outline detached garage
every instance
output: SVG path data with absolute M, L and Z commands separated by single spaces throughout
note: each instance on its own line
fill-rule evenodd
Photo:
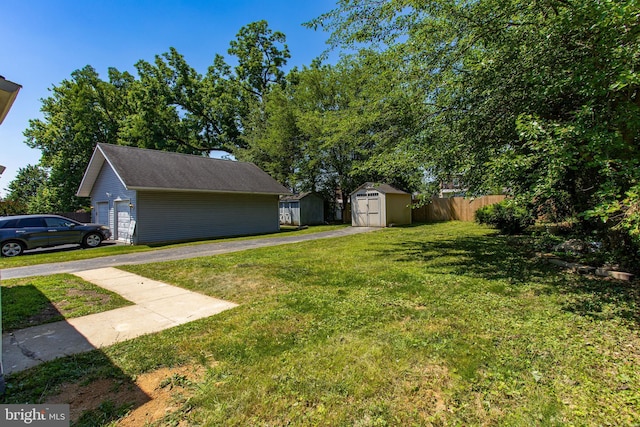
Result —
M 279 217 L 278 204 L 280 195 L 291 194 L 288 190 L 255 165 L 251 163 L 217 159 L 199 156 L 107 144 L 98 144 L 88 166 L 77 194 L 81 197 L 91 197 L 92 221 L 109 226 L 115 240 L 138 244 L 193 240 L 230 236 L 268 233 L 279 231 Z
M 352 226 L 371 227 L 386 227 L 392 225 L 400 225 L 411 224 L 411 195 L 388 184 L 376 184 L 368 182 L 364 184 L 351 193 Z

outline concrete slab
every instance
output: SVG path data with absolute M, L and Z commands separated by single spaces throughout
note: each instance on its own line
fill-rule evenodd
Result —
M 149 279 L 114 268 L 105 268 L 97 270 L 75 273 L 74 274 L 86 280 L 106 289 L 119 294 L 129 301 L 136 303 L 141 303 L 147 300 L 171 296 L 190 291 L 161 282 Z
M 49 324 L 36 326 L 2 335 L 2 357 L 4 374 L 9 374 L 27 369 L 46 361 L 69 355 L 93 350 L 94 346 L 68 322 L 58 322 Z
M 95 270 L 74 273 L 84 279 L 121 295 L 136 304 L 130 306 L 95 314 L 15 331 L 2 337 L 2 357 L 4 373 L 9 374 L 21 371 L 56 358 L 88 351 L 117 343 L 217 314 L 223 311 L 237 306 L 237 304 L 214 298 L 113 268 L 103 268 Z
M 191 293 L 184 294 L 174 298 L 165 298 L 147 302 L 144 306 L 148 309 L 165 317 L 178 324 L 186 323 L 200 318 L 207 317 L 217 314 L 223 311 L 237 306 L 237 304 L 221 300 L 216 300 L 212 298 L 203 299 L 201 295 Z
M 111 267 L 107 267 L 105 268 L 101 268 L 89 270 L 82 271 L 74 273 L 76 275 L 84 279 L 93 283 L 97 283 L 103 281 L 107 281 L 119 278 L 120 277 L 128 277 L 131 273 L 126 271 Z
M 135 305 L 79 318 L 69 319 L 67 322 L 90 343 L 96 348 L 99 348 L 147 334 L 161 331 L 179 324 L 170 319 L 141 306 Z
M 164 298 L 176 297 L 182 294 L 190 292 L 190 291 L 180 288 L 164 284 L 163 286 L 156 286 L 153 284 L 139 284 L 132 281 L 128 287 L 121 284 L 117 287 L 106 284 L 104 282 L 97 285 L 116 293 L 117 293 L 126 299 L 137 304 L 143 304 L 148 301 L 152 301 Z

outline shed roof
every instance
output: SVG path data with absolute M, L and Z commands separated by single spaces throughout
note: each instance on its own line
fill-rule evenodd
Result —
M 351 195 L 365 189 L 375 190 L 381 193 L 386 194 L 410 194 L 406 192 L 398 189 L 388 184 L 382 184 L 370 182 L 366 182 L 353 191 Z
M 97 144 L 77 193 L 81 197 L 88 197 L 105 162 L 109 164 L 124 186 L 130 190 L 196 191 L 207 192 L 265 194 L 291 194 L 288 190 L 262 170 L 252 163 L 218 159 L 200 156 L 108 144 Z
M 314 192 L 305 192 L 301 193 L 283 196 L 280 200 L 281 202 L 292 201 L 298 201 L 303 199 L 309 196 L 314 197 L 321 199 L 323 199 L 322 196 Z

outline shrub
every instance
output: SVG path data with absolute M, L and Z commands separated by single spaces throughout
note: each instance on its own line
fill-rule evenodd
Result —
M 502 233 L 509 234 L 516 234 L 521 233 L 534 223 L 534 218 L 529 209 L 512 199 L 506 199 L 501 202 L 483 207 L 477 210 L 475 214 L 476 222 L 498 228 Z

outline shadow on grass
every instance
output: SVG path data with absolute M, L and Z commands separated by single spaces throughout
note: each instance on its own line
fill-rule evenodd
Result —
M 516 287 L 520 285 L 534 288 L 535 292 L 553 295 L 560 301 L 564 310 L 584 316 L 600 320 L 611 319 L 620 319 L 635 329 L 640 329 L 640 284 L 586 276 L 565 272 L 536 256 L 532 248 L 531 239 L 527 236 L 506 236 L 495 234 L 463 235 L 448 235 L 435 225 L 425 227 L 424 239 L 416 239 L 417 235 L 380 251 L 381 256 L 396 262 L 418 262 L 424 265 L 425 269 L 438 273 L 477 277 L 489 280 L 504 280 Z
M 47 299 L 34 285 L 25 285 L 23 286 L 18 286 L 2 288 L 2 332 L 7 333 L 19 329 L 26 328 L 32 326 L 64 320 L 64 316 L 49 299 Z
M 2 362 L 5 390 L 0 396 L 0 404 L 37 404 L 54 403 L 69 404 L 71 420 L 75 426 L 92 426 L 102 425 L 119 419 L 132 409 L 149 401 L 150 397 L 100 350 L 95 348 L 86 337 L 65 321 L 63 316 L 53 303 L 33 285 L 2 288 L 2 315 L 4 327 L 2 337 Z M 89 397 L 69 391 L 97 379 L 109 379 L 110 388 L 101 390 L 93 389 Z M 128 390 L 129 399 L 125 402 L 110 399 L 110 395 L 116 386 Z M 87 410 L 87 400 L 98 400 L 100 404 Z
M 576 274 L 567 274 L 564 278 L 553 285 L 549 285 L 547 289 L 548 293 L 558 293 L 567 297 L 564 306 L 565 310 L 601 321 L 613 319 L 620 319 L 634 329 L 640 329 L 640 284 L 607 279 L 580 276 Z
M 462 236 L 431 235 L 422 240 L 405 240 L 381 252 L 382 256 L 400 262 L 422 262 L 426 268 L 439 272 L 479 277 L 492 280 L 507 280 L 511 282 L 527 282 L 548 272 L 549 268 L 539 260 L 532 258 L 530 253 L 522 247 L 524 239 L 490 234 L 492 235 Z M 426 234 L 431 230 L 427 229 Z
M 83 250 L 90 250 L 95 248 L 86 248 L 81 245 L 73 244 L 63 244 L 65 245 L 54 246 L 52 247 L 38 248 L 24 251 L 21 257 L 35 256 L 43 254 L 53 254 L 58 253 L 71 252 Z M 104 241 L 96 248 L 104 247 L 115 246 L 122 243 L 114 241 Z

